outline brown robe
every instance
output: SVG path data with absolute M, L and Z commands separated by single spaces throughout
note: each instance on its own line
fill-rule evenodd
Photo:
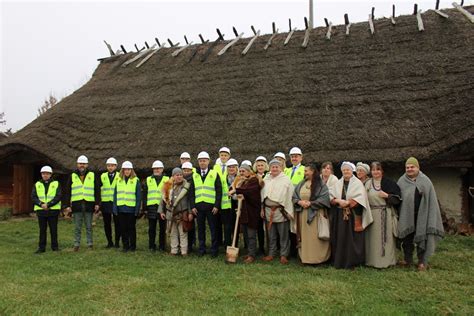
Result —
M 246 225 L 250 228 L 257 229 L 258 225 L 258 219 L 260 215 L 261 209 L 261 200 L 260 191 L 264 183 L 255 175 L 251 175 L 248 179 L 243 180 L 240 184 L 236 189 L 236 194 L 242 194 L 244 197 L 242 204 L 240 219 L 240 223 Z

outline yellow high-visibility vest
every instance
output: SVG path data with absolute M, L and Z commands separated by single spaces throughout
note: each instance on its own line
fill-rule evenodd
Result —
M 59 181 L 53 181 L 49 184 L 48 191 L 46 194 L 44 182 L 38 181 L 35 185 L 37 195 L 41 203 L 48 203 L 52 200 L 53 200 L 56 195 L 57 190 L 59 185 Z M 49 207 L 50 210 L 60 210 L 61 208 L 61 203 L 60 201 L 57 203 Z M 34 205 L 34 211 L 43 210 L 40 206 L 36 205 Z
M 304 178 L 304 171 L 305 167 L 302 165 L 300 165 L 295 171 L 293 175 L 294 176 L 291 176 L 293 168 L 293 166 L 285 169 L 284 173 L 290 178 L 291 182 L 295 185 L 299 184 Z
M 200 173 L 193 173 L 193 177 L 195 189 L 195 203 L 206 202 L 204 203 L 214 204 L 216 199 L 215 182 L 218 173 L 214 170 L 210 170 L 207 175 L 203 183 Z
M 93 172 L 88 172 L 83 183 L 80 178 L 76 173 L 72 173 L 71 196 L 71 202 L 84 200 L 90 202 L 95 202 L 94 187 L 95 181 L 95 177 Z
M 126 182 L 124 178 L 123 180 L 120 176 L 116 184 L 117 195 L 116 200 L 117 206 L 121 206 L 136 207 L 136 190 L 137 182 L 139 181 L 138 177 L 131 178 Z
M 162 189 L 165 182 L 169 180 L 169 177 L 165 176 L 163 176 L 158 186 L 154 177 L 155 176 L 150 176 L 148 177 L 147 178 L 147 186 L 148 190 L 147 199 L 147 206 L 152 205 L 158 205 L 161 203 L 162 195 Z
M 117 171 L 111 184 L 109 180 L 108 172 L 104 172 L 101 176 L 102 185 L 101 188 L 101 201 L 104 202 L 112 202 L 113 200 L 113 195 L 116 185 L 119 174 Z

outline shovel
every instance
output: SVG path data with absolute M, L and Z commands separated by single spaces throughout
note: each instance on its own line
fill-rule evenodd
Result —
M 228 263 L 236 263 L 238 256 L 239 252 L 239 248 L 235 247 L 236 242 L 240 215 L 241 214 L 242 198 L 238 198 L 238 206 L 237 210 L 236 219 L 232 244 L 231 246 L 227 246 L 226 252 L 226 256 L 225 261 Z

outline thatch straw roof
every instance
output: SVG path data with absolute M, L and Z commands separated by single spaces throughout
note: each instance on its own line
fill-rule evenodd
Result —
M 78 154 L 87 154 L 93 167 L 103 166 L 106 157 L 113 156 L 121 160 L 130 159 L 139 168 L 148 168 L 154 159 L 162 159 L 168 166 L 176 164 L 181 151 L 188 151 L 195 155 L 202 150 L 207 150 L 215 157 L 220 146 L 229 146 L 236 157 L 252 159 L 261 154 L 269 156 L 278 151 L 286 151 L 293 146 L 301 146 L 307 160 L 379 160 L 398 163 L 412 154 L 425 161 L 472 160 L 474 156 L 474 26 L 456 10 L 445 10 L 450 19 L 443 19 L 432 11 L 422 14 L 425 32 L 418 32 L 414 15 L 398 17 L 393 27 L 388 19 L 375 20 L 375 35 L 370 35 L 367 22 L 352 24 L 350 35 L 345 36 L 345 26 L 335 26 L 331 40 L 325 40 L 326 28 L 317 28 L 313 31 L 307 49 L 301 48 L 304 32 L 296 32 L 288 45 L 282 46 L 287 34 L 278 34 L 267 51 L 262 49 L 270 35 L 260 36 L 245 57 L 240 54 L 250 39 L 244 39 L 219 58 L 216 53 L 227 43 L 219 43 L 204 63 L 200 59 L 210 44 L 200 45 L 197 55 L 189 62 L 193 48 L 186 49 L 177 57 L 170 56 L 174 49 L 162 49 L 140 68 L 120 66 L 135 54 L 122 55 L 102 61 L 89 82 L 46 113 L 6 140 L 0 141 L 0 158 L 19 150 L 32 151 L 48 157 L 60 167 L 71 169 Z M 466 7 L 473 13 L 474 7 Z

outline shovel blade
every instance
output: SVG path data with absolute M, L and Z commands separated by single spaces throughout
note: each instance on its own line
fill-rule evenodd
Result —
M 239 252 L 239 248 L 235 247 L 228 246 L 226 252 L 226 261 L 230 263 L 235 263 L 237 260 Z

